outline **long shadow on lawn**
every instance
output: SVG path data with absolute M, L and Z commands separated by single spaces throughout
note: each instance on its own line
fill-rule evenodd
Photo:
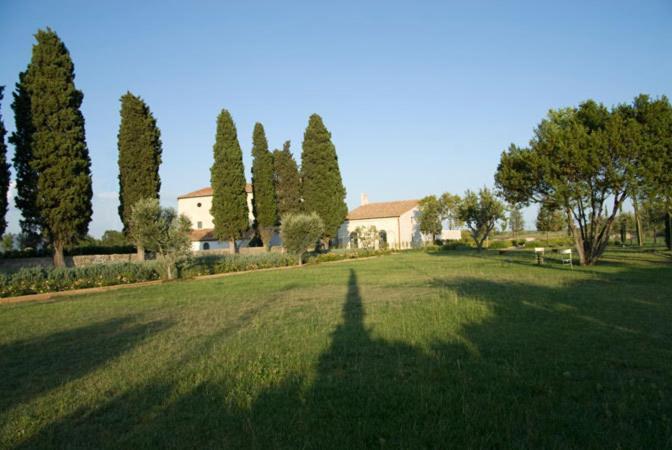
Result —
M 88 373 L 136 345 L 151 333 L 165 328 L 169 325 L 164 322 L 155 322 L 144 324 L 133 323 L 132 318 L 118 318 L 28 340 L 14 342 L 0 347 L 0 411 L 6 411 L 18 404 L 26 402 L 51 389 L 82 377 Z
M 557 288 L 519 283 L 501 283 L 475 278 L 436 278 L 430 281 L 437 289 L 458 292 L 460 301 L 486 304 L 491 314 L 486 320 L 466 323 L 452 342 L 435 342 L 429 350 L 376 338 L 364 324 L 365 313 L 356 272 L 351 268 L 342 312 L 343 322 L 334 331 L 329 349 L 319 357 L 315 381 L 292 376 L 260 393 L 249 406 L 234 405 L 229 393 L 234 384 L 228 380 L 203 382 L 176 396 L 177 386 L 159 382 L 133 390 L 94 411 L 80 411 L 44 429 L 25 444 L 25 448 L 58 446 L 136 448 L 172 447 L 177 448 L 372 448 L 502 447 L 521 448 L 558 447 L 659 448 L 671 445 L 672 427 L 669 416 L 672 405 L 670 333 L 671 308 L 665 301 L 649 299 L 656 308 L 646 303 L 632 303 L 623 313 L 602 311 L 617 306 L 609 302 L 591 306 L 592 287 L 588 284 Z M 657 275 L 669 276 L 669 269 Z

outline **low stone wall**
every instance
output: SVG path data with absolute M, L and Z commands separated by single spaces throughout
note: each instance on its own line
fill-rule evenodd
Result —
M 97 264 L 135 261 L 138 255 L 134 253 L 132 254 L 119 254 L 97 255 L 88 255 L 66 256 L 65 261 L 67 267 L 80 267 Z M 34 267 L 36 266 L 49 268 L 53 268 L 53 261 L 51 257 L 32 257 L 30 258 L 12 258 L 0 259 L 0 271 L 5 272 L 12 272 L 24 267 Z
M 193 254 L 195 256 L 210 256 L 229 255 L 230 253 L 229 249 L 225 248 L 223 249 L 215 249 L 194 251 Z M 238 249 L 240 254 L 245 255 L 252 255 L 261 254 L 265 253 L 265 247 L 242 247 Z M 284 253 L 285 251 L 284 247 L 276 246 L 271 247 L 271 253 Z

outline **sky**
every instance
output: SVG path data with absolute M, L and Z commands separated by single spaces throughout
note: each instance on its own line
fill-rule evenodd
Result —
M 118 198 L 117 138 L 121 94 L 130 91 L 147 101 L 162 132 L 163 150 L 161 202 L 176 207 L 176 196 L 208 185 L 217 114 L 227 108 L 236 122 L 248 180 L 250 176 L 252 131 L 255 121 L 264 124 L 271 150 L 291 139 L 294 156 L 299 162 L 304 131 L 311 113 L 320 113 L 335 143 L 350 209 L 359 205 L 360 193 L 367 193 L 371 202 L 420 198 L 428 194 L 457 193 L 492 185 L 500 154 L 512 143 L 524 146 L 549 108 L 572 106 L 590 97 L 608 106 L 632 100 L 638 93 L 672 96 L 672 0 L 610 1 L 382 1 L 296 2 L 194 1 L 190 2 L 116 1 L 112 2 L 0 0 L 0 85 L 7 85 L 1 118 L 10 132 L 15 128 L 10 93 L 29 60 L 36 30 L 51 26 L 65 43 L 75 64 L 76 85 L 84 94 L 83 110 L 92 165 L 94 214 L 89 233 L 99 237 L 105 230 L 122 228 L 117 212 Z M 11 203 L 8 231 L 17 233 L 19 213 Z M 535 207 L 524 210 L 528 228 L 533 228 Z

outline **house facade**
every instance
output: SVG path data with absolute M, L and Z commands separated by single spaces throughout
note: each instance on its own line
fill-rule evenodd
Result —
M 207 187 L 185 194 L 178 196 L 178 214 L 183 214 L 191 220 L 192 228 L 190 235 L 193 251 L 217 249 L 228 249 L 228 242 L 218 240 L 214 234 L 214 227 L 213 218 L 210 212 L 212 205 L 213 192 L 211 187 Z M 248 183 L 245 188 L 247 200 L 249 225 L 252 226 L 254 219 L 252 203 L 253 194 L 252 185 Z M 237 242 L 238 247 L 246 247 L 253 234 L 250 232 Z M 279 245 L 279 237 L 275 235 L 270 245 Z
M 349 212 L 344 223 L 338 228 L 337 239 L 340 246 L 359 249 L 363 244 L 358 237 L 358 230 L 376 227 L 377 237 L 375 246 L 385 245 L 392 248 L 413 248 L 431 240 L 430 236 L 424 236 L 420 233 L 418 225 L 419 207 L 419 200 L 407 200 L 387 202 L 369 203 L 366 194 L 361 194 L 361 206 Z M 210 212 L 212 205 L 213 192 L 210 186 L 178 196 L 178 213 L 183 214 L 191 220 L 192 228 L 190 235 L 192 251 L 228 249 L 228 242 L 219 240 L 215 237 L 213 218 Z M 252 184 L 247 184 L 245 189 L 247 197 L 248 215 L 250 228 L 254 222 L 252 202 L 253 194 Z M 443 230 L 441 239 L 460 239 L 460 230 Z M 237 247 L 242 248 L 247 247 L 253 234 L 251 228 L 247 235 L 237 241 Z M 276 232 L 271 241 L 271 246 L 281 246 L 280 236 Z
M 378 239 L 374 246 L 385 245 L 391 248 L 413 248 L 431 240 L 431 236 L 423 236 L 419 229 L 418 223 L 419 209 L 419 200 L 407 200 L 387 202 L 369 203 L 367 194 L 362 194 L 359 207 L 349 212 L 344 223 L 338 229 L 338 240 L 341 245 L 351 248 L 357 248 L 363 245 L 359 236 L 358 230 L 375 227 L 378 234 Z M 460 230 L 443 230 L 442 239 L 460 239 Z

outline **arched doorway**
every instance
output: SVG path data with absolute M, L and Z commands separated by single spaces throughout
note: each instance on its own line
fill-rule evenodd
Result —
M 358 234 L 354 231 L 350 233 L 350 247 L 353 248 L 358 248 Z
M 379 247 L 383 249 L 387 249 L 388 243 L 387 233 L 385 230 L 381 230 L 379 233 Z
M 206 242 L 206 243 L 203 244 L 203 250 L 209 250 L 210 248 L 210 244 Z

